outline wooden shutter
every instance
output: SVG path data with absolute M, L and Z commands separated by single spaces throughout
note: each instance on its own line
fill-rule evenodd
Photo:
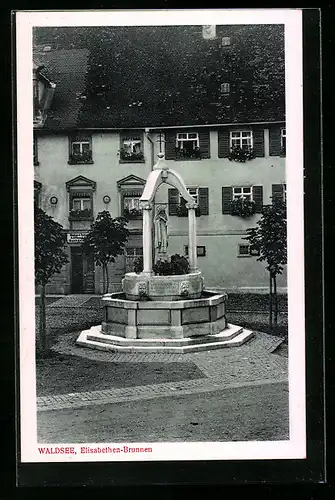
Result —
M 204 159 L 210 158 L 210 134 L 209 130 L 204 130 L 199 132 L 199 143 L 201 155 L 201 158 Z
M 165 159 L 170 160 L 176 159 L 175 158 L 176 138 L 176 132 L 174 131 L 169 130 L 165 132 Z
M 257 128 L 253 129 L 253 147 L 254 153 L 256 157 L 264 157 L 264 129 L 260 128 Z
M 269 130 L 269 152 L 270 156 L 280 156 L 281 150 L 281 135 L 280 128 L 279 126 L 277 127 L 270 127 Z
M 227 158 L 229 155 L 229 130 L 227 129 L 219 129 L 218 134 L 218 157 L 221 158 Z
M 231 204 L 233 197 L 233 188 L 230 186 L 224 186 L 226 187 L 222 187 L 222 213 L 225 214 L 231 214 Z
M 283 185 L 281 184 L 273 184 L 272 187 L 272 201 L 274 201 L 274 202 L 278 200 L 282 201 L 283 199 L 284 192 L 283 189 Z
M 170 188 L 169 190 L 168 188 L 168 199 L 169 211 L 169 215 L 177 215 L 177 207 L 179 204 L 179 194 L 178 190 L 174 188 Z
M 263 205 L 263 186 L 253 186 L 252 190 L 253 194 L 253 200 L 255 203 L 256 209 L 256 213 L 262 213 Z
M 199 201 L 200 215 L 209 215 L 209 201 L 208 190 L 207 186 L 206 188 L 201 187 L 200 189 L 199 187 Z

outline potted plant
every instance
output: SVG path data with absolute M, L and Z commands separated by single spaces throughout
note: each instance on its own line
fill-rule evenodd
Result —
M 143 162 L 144 160 L 144 155 L 142 151 L 134 152 L 130 152 L 123 148 L 121 148 L 120 151 L 120 159 L 125 162 Z
M 256 209 L 255 202 L 241 197 L 232 201 L 231 206 L 231 215 L 243 217 L 244 218 L 249 217 L 255 214 Z
M 72 209 L 69 214 L 71 218 L 84 219 L 91 218 L 92 216 L 92 210 L 87 208 L 82 210 L 76 209 L 77 210 Z
M 134 208 L 130 209 L 127 207 L 125 207 L 124 210 L 124 217 L 126 217 L 128 219 L 134 219 L 141 218 L 142 216 L 142 210 L 140 209 Z
M 233 146 L 230 151 L 228 158 L 230 161 L 234 161 L 243 162 L 252 160 L 255 156 L 254 155 L 253 149 L 249 147 L 247 148 L 242 148 L 238 146 Z
M 92 150 L 87 150 L 89 151 L 84 151 L 80 153 L 71 153 L 70 155 L 69 162 L 72 163 L 87 163 L 92 162 Z
M 197 147 L 192 150 L 186 149 L 176 148 L 175 150 L 176 154 L 176 158 L 185 159 L 201 159 L 201 152 L 199 147 Z

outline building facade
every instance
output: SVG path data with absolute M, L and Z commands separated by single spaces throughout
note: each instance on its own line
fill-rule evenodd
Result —
M 110 268 L 110 291 L 119 291 L 124 273 L 133 270 L 134 260 L 142 255 L 142 216 L 138 203 L 147 177 L 157 159 L 157 153 L 163 152 L 167 163 L 182 176 L 190 192 L 200 206 L 197 215 L 197 244 L 198 264 L 203 274 L 207 288 L 237 289 L 261 291 L 268 288 L 268 274 L 263 263 L 257 262 L 257 254 L 245 241 L 246 229 L 254 226 L 261 215 L 262 206 L 271 203 L 272 197 L 286 197 L 285 164 L 286 132 L 284 116 L 280 113 L 276 116 L 258 115 L 244 120 L 239 116 L 234 120 L 229 116 L 216 122 L 212 117 L 199 123 L 191 117 L 162 119 L 151 126 L 147 118 L 141 122 L 141 101 L 135 100 L 127 109 L 127 119 L 119 115 L 106 126 L 106 122 L 97 118 L 101 104 L 88 103 L 90 96 L 87 90 L 87 69 L 92 68 L 92 54 L 86 49 L 62 49 L 45 46 L 36 50 L 33 73 L 35 93 L 34 152 L 35 186 L 35 202 L 63 226 L 66 233 L 69 262 L 48 286 L 47 292 L 58 294 L 85 293 L 102 293 L 102 270 L 82 252 L 81 243 L 97 214 L 107 209 L 113 217 L 128 215 L 130 235 L 124 252 Z M 167 186 L 161 186 L 155 198 L 155 206 L 164 205 L 169 216 L 169 254 L 187 255 L 188 233 L 186 211 L 177 191 Z M 251 202 L 255 213 L 246 218 L 232 211 L 233 201 L 242 198 Z M 230 84 L 224 81 L 220 86 L 220 99 L 230 98 Z M 286 270 L 278 279 L 279 288 L 286 289 Z M 114 104 L 106 99 L 104 103 L 106 114 Z M 135 108 L 133 121 L 129 114 L 131 106 Z M 221 38 L 221 44 L 227 44 L 227 37 Z M 89 124 L 88 110 L 92 119 Z

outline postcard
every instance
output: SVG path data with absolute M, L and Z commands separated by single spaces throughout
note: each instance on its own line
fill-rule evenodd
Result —
M 133 462 L 168 461 L 302 459 L 306 457 L 303 159 L 302 11 L 298 9 L 253 9 L 245 10 L 22 11 L 16 13 L 17 150 L 19 274 L 20 457 L 22 463 Z

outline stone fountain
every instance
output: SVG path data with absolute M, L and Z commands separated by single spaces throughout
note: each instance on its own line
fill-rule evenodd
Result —
M 82 332 L 77 340 L 78 345 L 97 349 L 126 352 L 177 352 L 182 353 L 241 345 L 253 336 L 253 332 L 227 322 L 226 311 L 227 294 L 204 289 L 204 281 L 201 273 L 197 266 L 196 223 L 196 212 L 197 204 L 189 193 L 181 176 L 167 166 L 163 154 L 158 154 L 158 161 L 148 176 L 140 202 L 143 212 L 143 271 L 139 273 L 127 273 L 122 281 L 122 292 L 113 293 L 104 295 L 102 299 L 104 306 L 104 319 L 102 324 Z M 177 189 L 185 200 L 188 211 L 188 258 L 191 271 L 187 274 L 166 276 L 156 276 L 153 272 L 153 252 L 152 229 L 155 224 L 155 233 L 159 235 L 156 250 L 161 260 L 167 258 L 167 215 L 162 213 L 152 221 L 153 201 L 157 190 L 164 182 Z

